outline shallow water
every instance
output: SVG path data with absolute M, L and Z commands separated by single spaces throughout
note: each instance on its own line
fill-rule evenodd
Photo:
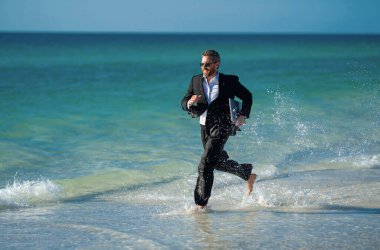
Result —
M 380 40 L 379 36 L 293 36 L 217 35 L 211 36 L 185 35 L 162 35 L 0 34 L 0 130 L 0 222 L 2 230 L 0 242 L 4 248 L 117 248 L 150 249 L 207 248 L 268 249 L 321 248 L 376 249 L 379 244 L 380 181 Z M 221 72 L 237 74 L 254 95 L 254 104 L 251 117 L 241 133 L 229 139 L 226 148 L 231 158 L 241 162 L 252 162 L 258 177 L 252 196 L 245 197 L 245 183 L 236 177 L 216 171 L 209 211 L 204 212 L 194 211 L 193 192 L 201 150 L 198 120 L 188 118 L 179 105 L 191 76 L 198 73 L 199 53 L 205 49 L 205 44 L 218 50 L 222 56 Z
M 240 249 L 265 248 L 279 248 L 283 249 L 306 248 L 322 248 L 377 249 L 379 230 L 379 209 L 358 210 L 354 208 L 345 209 L 317 210 L 304 210 L 283 211 L 275 209 L 238 209 L 232 210 L 224 209 L 220 210 L 211 208 L 207 213 L 190 213 L 173 215 L 159 214 L 167 208 L 157 205 L 139 205 L 127 204 L 123 202 L 81 201 L 37 208 L 22 209 L 15 211 L 4 211 L 0 214 L 0 218 L 3 230 L 0 241 L 5 248 L 97 248 L 167 249 L 186 248 L 236 248 Z

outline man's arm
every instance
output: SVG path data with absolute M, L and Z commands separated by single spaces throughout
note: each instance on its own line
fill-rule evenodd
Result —
M 190 112 L 190 107 L 192 106 L 188 106 L 188 103 L 191 98 L 192 98 L 193 94 L 193 83 L 192 83 L 193 81 L 191 80 L 187 91 L 181 102 L 182 109 L 185 111 Z
M 252 101 L 252 93 L 245 87 L 240 83 L 239 79 L 238 78 L 234 87 L 235 93 L 236 96 L 242 100 L 242 108 L 239 114 L 239 116 L 243 116 L 248 119 L 251 111 Z
M 200 79 L 196 76 L 191 79 L 191 80 L 187 91 L 181 102 L 182 109 L 190 114 L 193 118 L 198 117 L 207 109 L 208 104 L 204 102 L 205 98 L 199 94 L 201 93 L 197 84 L 198 84 Z

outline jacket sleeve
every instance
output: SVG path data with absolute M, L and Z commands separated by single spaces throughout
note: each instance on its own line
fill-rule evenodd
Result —
M 252 101 L 252 93 L 245 87 L 241 84 L 238 77 L 237 77 L 234 88 L 235 90 L 235 95 L 242 100 L 242 108 L 239 114 L 244 116 L 248 119 L 251 111 Z
M 188 113 L 192 112 L 188 109 L 187 104 L 187 103 L 191 98 L 193 94 L 193 81 L 191 80 L 186 93 L 181 102 L 181 105 L 183 110 L 188 112 Z

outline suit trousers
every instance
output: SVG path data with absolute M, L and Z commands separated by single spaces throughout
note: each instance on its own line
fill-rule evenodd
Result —
M 201 138 L 204 150 L 201 160 L 198 167 L 198 176 L 194 194 L 194 199 L 196 204 L 202 206 L 206 206 L 211 195 L 211 190 L 213 185 L 214 173 L 213 174 L 214 169 L 233 174 L 245 180 L 248 180 L 250 176 L 252 168 L 252 164 L 245 164 L 241 165 L 235 161 L 229 159 L 228 153 L 224 150 L 224 146 L 230 136 L 224 133 L 210 133 L 206 126 L 201 125 Z

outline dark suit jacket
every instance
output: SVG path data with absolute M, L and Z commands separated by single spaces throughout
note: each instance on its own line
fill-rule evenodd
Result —
M 203 79 L 201 74 L 192 77 L 187 91 L 181 102 L 182 108 L 194 117 L 200 116 L 203 112 L 207 110 L 206 125 L 208 127 L 215 126 L 219 128 L 231 129 L 231 125 L 229 105 L 228 99 L 236 96 L 242 100 L 242 109 L 240 113 L 248 118 L 250 114 L 252 103 L 252 93 L 240 83 L 238 77 L 233 75 L 225 75 L 219 72 L 219 96 L 212 102 L 208 104 L 206 100 L 202 82 Z M 188 109 L 186 104 L 192 95 L 201 95 L 200 99 L 197 106 L 193 106 Z

